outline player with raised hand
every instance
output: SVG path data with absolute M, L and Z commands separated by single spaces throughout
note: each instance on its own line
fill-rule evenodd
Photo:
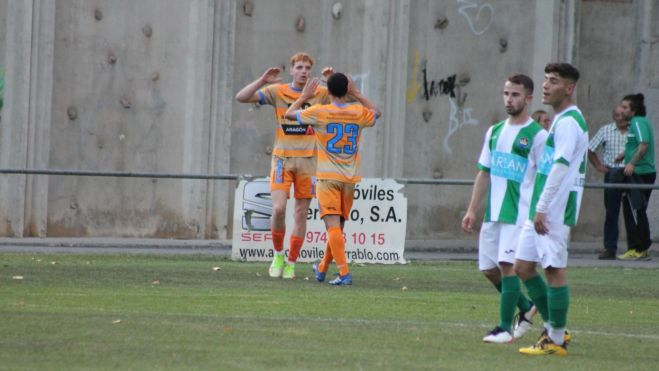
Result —
M 331 75 L 327 81 L 327 87 L 331 100 L 331 104 L 315 105 L 302 110 L 303 103 L 313 96 L 319 81 L 313 78 L 303 90 L 301 95 L 288 109 L 285 114 L 286 119 L 296 119 L 300 125 L 308 124 L 314 127 L 319 149 L 318 155 L 316 192 L 321 212 L 321 217 L 324 221 L 328 232 L 328 247 L 339 271 L 339 276 L 328 283 L 332 285 L 352 285 L 352 279 L 345 252 L 345 243 L 343 235 L 343 228 L 349 216 L 353 201 L 355 184 L 361 180 L 359 145 L 362 130 L 367 127 L 372 127 L 381 114 L 377 106 L 361 94 L 351 79 L 342 73 L 336 73 Z M 317 281 L 324 281 L 329 263 L 319 267 L 314 265 Z M 348 97 L 357 101 L 359 103 L 348 103 Z
M 307 211 L 314 192 L 313 178 L 316 168 L 316 148 L 313 130 L 308 130 L 285 118 L 284 114 L 290 105 L 299 98 L 302 91 L 310 78 L 314 61 L 309 54 L 301 52 L 291 56 L 290 62 L 292 83 L 281 83 L 281 67 L 269 67 L 259 78 L 246 86 L 236 94 L 236 100 L 242 103 L 256 103 L 260 105 L 270 105 L 274 107 L 275 121 L 275 138 L 272 155 L 270 178 L 270 188 L 273 207 L 271 223 L 271 229 L 274 251 L 274 258 L 269 269 L 269 276 L 290 279 L 295 278 L 295 264 L 304 241 L 306 230 Z M 290 246 L 287 260 L 284 254 L 284 242 L 286 231 L 285 221 L 287 200 L 290 196 L 291 185 L 293 186 L 295 199 L 294 224 L 290 239 Z M 317 85 L 301 104 L 306 107 L 317 103 L 330 103 L 326 88 Z M 327 76 L 333 73 L 333 69 L 327 66 L 322 73 Z

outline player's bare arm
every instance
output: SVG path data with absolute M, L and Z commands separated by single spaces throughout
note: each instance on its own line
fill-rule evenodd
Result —
M 474 186 L 470 203 L 461 224 L 463 231 L 470 233 L 472 232 L 476 219 L 476 212 L 486 196 L 489 185 L 489 173 L 485 171 L 480 170 L 475 179 Z
M 639 143 L 637 150 L 628 163 L 625 167 L 623 171 L 626 176 L 631 176 L 634 172 L 636 164 L 642 159 L 647 151 L 648 143 L 643 143 Z
M 376 119 L 377 118 L 381 117 L 381 112 L 378 107 L 361 93 L 354 82 L 351 76 L 348 76 L 349 81 L 347 95 L 358 101 L 365 107 L 375 112 Z
M 282 69 L 278 67 L 271 67 L 266 70 L 259 78 L 246 86 L 237 93 L 235 98 L 238 102 L 243 103 L 255 103 L 259 101 L 259 97 L 257 91 L 264 86 L 269 84 L 278 83 L 282 81 L 279 75 Z
M 318 78 L 311 78 L 305 85 L 298 99 L 294 102 L 289 107 L 284 116 L 287 119 L 291 120 L 295 120 L 297 111 L 301 108 L 303 103 L 314 96 L 320 82 Z

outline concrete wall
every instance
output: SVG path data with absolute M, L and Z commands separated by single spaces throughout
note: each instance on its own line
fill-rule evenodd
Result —
M 577 96 L 579 105 L 585 113 L 592 137 L 599 127 L 611 122 L 611 111 L 624 95 L 641 92 L 646 96 L 646 104 L 650 121 L 659 124 L 659 66 L 659 6 L 656 1 L 643 0 L 641 1 L 583 1 L 575 3 L 575 42 L 572 58 L 582 73 Z M 575 231 L 582 239 L 599 238 L 602 232 L 602 191 L 591 190 L 585 193 L 583 202 L 587 207 Z M 659 200 L 654 193 L 648 211 L 651 222 L 651 230 L 655 240 L 659 234 Z M 586 180 L 599 183 L 604 177 L 591 167 Z M 655 146 L 659 146 L 659 136 L 655 136 Z
M 475 166 L 485 132 L 490 125 L 506 118 L 501 92 L 506 77 L 515 72 L 538 76 L 541 71 L 534 71 L 536 51 L 546 61 L 549 56 L 542 49 L 551 47 L 551 42 L 534 43 L 535 32 L 547 32 L 547 27 L 535 24 L 534 18 L 525 15 L 535 14 L 536 3 L 521 0 L 504 2 L 505 6 L 498 2 L 474 2 L 462 1 L 452 2 L 418 1 L 412 2 L 408 59 L 408 78 L 404 93 L 406 98 L 404 177 L 423 177 L 473 179 L 476 173 Z M 471 188 L 461 187 L 420 187 L 409 188 L 408 227 L 410 236 L 451 237 L 455 235 L 469 200 Z M 553 13 L 553 6 L 547 10 Z
M 214 3 L 210 1 L 114 1 L 110 7 L 103 1 L 72 0 L 57 2 L 56 13 L 54 89 L 50 155 L 51 168 L 104 169 L 116 171 L 205 172 L 208 168 L 211 89 L 210 81 L 213 44 Z M 50 185 L 48 233 L 56 235 L 82 234 L 107 235 L 119 231 L 124 235 L 180 236 L 190 238 L 203 236 L 206 223 L 204 208 L 208 183 L 203 181 L 173 181 L 150 179 L 68 177 L 60 179 L 52 178 Z
M 91 170 L 265 174 L 269 167 L 274 122 L 272 108 L 235 103 L 233 94 L 271 66 L 284 66 L 283 79 L 288 80 L 288 57 L 301 49 L 315 55 L 318 69 L 328 65 L 352 74 L 366 95 L 382 106 L 384 116 L 378 127 L 365 132 L 361 149 L 365 176 L 472 179 L 482 138 L 488 126 L 506 117 L 501 98 L 502 83 L 513 71 L 532 75 L 540 92 L 545 63 L 558 60 L 572 61 L 583 71 L 577 97 L 593 132 L 609 119 L 611 107 L 627 92 L 644 91 L 654 123 L 659 101 L 657 29 L 659 11 L 653 0 L 608 1 L 604 0 L 457 0 L 453 1 L 409 0 L 275 0 L 138 0 L 12 0 L 0 3 L 0 44 L 0 64 L 8 71 L 0 132 L 0 166 Z M 115 236 L 201 238 L 226 238 L 229 234 L 234 182 L 219 181 L 0 175 L 0 236 Z M 468 203 L 470 187 L 406 186 L 409 207 L 408 239 L 460 238 L 459 221 Z M 587 206 L 574 236 L 578 239 L 600 239 L 602 221 L 601 190 L 586 191 Z M 653 206 L 653 228 L 657 234 L 659 216 Z M 591 172 L 588 181 L 600 181 L 601 177 Z M 532 109 L 542 107 L 538 98 Z

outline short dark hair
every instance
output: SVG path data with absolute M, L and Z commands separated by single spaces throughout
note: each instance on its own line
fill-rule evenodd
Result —
M 638 116 L 645 117 L 646 115 L 646 108 L 644 102 L 644 95 L 640 93 L 634 94 L 626 95 L 623 99 L 623 101 L 628 101 L 630 105 L 631 110 L 634 112 L 634 116 Z
M 575 83 L 579 80 L 580 74 L 577 68 L 572 65 L 568 63 L 548 63 L 545 68 L 545 73 L 557 73 L 560 77 L 568 79 Z
M 537 110 L 533 112 L 531 116 L 535 121 L 540 122 L 540 117 L 543 115 L 547 114 L 547 112 L 543 110 Z
M 522 85 L 528 94 L 529 95 L 533 94 L 534 88 L 534 84 L 532 80 L 529 76 L 522 74 L 514 74 L 507 78 L 508 82 L 519 85 Z
M 349 80 L 345 74 L 338 72 L 336 72 L 329 77 L 327 81 L 327 87 L 330 94 L 336 98 L 340 98 L 344 97 L 347 93 Z

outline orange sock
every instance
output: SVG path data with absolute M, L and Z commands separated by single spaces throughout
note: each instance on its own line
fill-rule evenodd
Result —
M 279 252 L 283 251 L 283 244 L 285 236 L 285 229 L 283 230 L 278 230 L 280 231 L 272 230 L 271 231 L 273 242 L 273 246 L 275 250 L 275 251 Z
M 331 248 L 329 242 L 328 242 L 326 246 L 325 253 L 322 260 L 321 261 L 318 266 L 318 270 L 321 272 L 325 273 L 327 272 L 329 267 L 333 260 L 333 258 Z
M 345 244 L 341 228 L 337 226 L 338 227 L 332 227 L 328 229 L 329 239 L 329 244 L 331 248 L 332 254 L 337 266 L 340 275 L 344 276 L 350 273 L 345 253 Z
M 304 238 L 299 236 L 292 235 L 290 239 L 290 248 L 288 257 L 288 261 L 294 264 L 297 260 L 302 246 L 304 242 Z

